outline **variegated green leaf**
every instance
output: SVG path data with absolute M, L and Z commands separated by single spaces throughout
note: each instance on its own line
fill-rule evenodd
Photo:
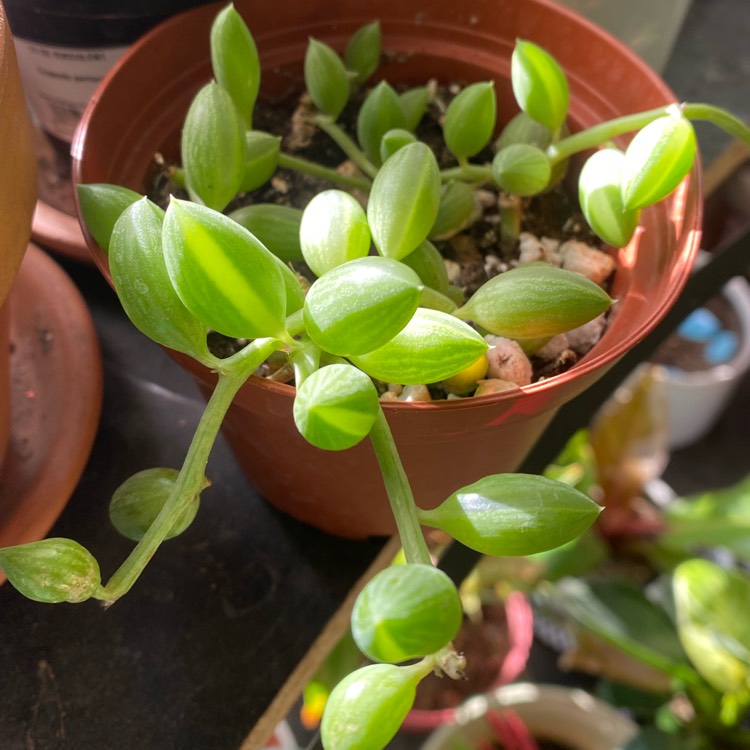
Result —
M 443 257 L 434 245 L 426 239 L 411 253 L 401 261 L 415 271 L 424 285 L 444 294 L 449 294 L 450 282 Z
M 326 190 L 316 195 L 308 204 L 303 213 L 299 231 L 300 244 L 305 261 L 317 276 L 322 276 L 330 270 L 351 260 L 368 256 L 371 242 L 370 231 L 364 210 L 356 199 L 349 194 L 339 190 Z
M 295 397 L 293 411 L 295 423 L 300 433 L 308 442 L 324 450 L 345 450 L 361 442 L 369 433 L 378 413 L 379 408 L 378 393 L 370 378 L 360 370 L 348 364 L 332 364 L 314 372 L 298 386 Z
M 551 175 L 551 167 L 550 162 L 545 153 L 537 147 L 527 144 L 515 144 L 505 147 L 496 153 L 492 163 L 492 172 L 493 178 L 497 185 L 508 193 L 523 197 L 536 195 L 544 190 L 548 186 Z
M 189 202 L 172 199 L 164 221 L 163 239 L 166 264 L 172 282 L 184 304 L 194 315 L 219 333 L 238 338 L 278 337 L 285 338 L 286 292 L 280 262 L 258 239 L 232 219 L 210 209 Z
M 367 216 L 374 242 L 381 255 L 399 260 L 414 250 L 428 235 L 436 219 L 440 201 L 440 179 L 439 170 L 434 154 L 424 143 L 416 142 L 403 147 L 387 160 L 374 180 L 367 209 Z
M 212 26 L 210 40 L 212 68 L 215 79 L 230 95 L 241 116 L 246 129 L 252 128 L 252 116 L 260 85 L 261 74 L 259 57 L 254 40 L 246 24 L 233 5 L 229 4 L 216 16 Z
M 143 197 L 139 194 L 127 188 L 106 184 L 77 185 L 77 193 L 80 210 L 83 220 L 88 230 L 103 252 L 108 254 L 111 235 L 115 224 L 125 209 Z
M 378 166 L 381 164 L 380 148 L 382 139 L 386 132 L 398 128 L 405 128 L 406 122 L 398 97 L 394 89 L 387 82 L 382 81 L 370 92 L 360 108 L 357 119 L 357 136 L 359 143 L 369 160 Z
M 245 130 L 243 121 L 231 97 L 223 87 L 213 82 L 203 87 L 194 98 L 187 114 L 182 134 L 181 152 L 186 185 L 193 199 L 215 210 L 223 210 L 239 191 L 245 175 L 246 151 Z
M 244 176 L 239 189 L 244 192 L 254 190 L 267 182 L 275 172 L 278 165 L 281 138 L 259 131 L 249 131 L 245 134 L 246 142 L 246 150 Z
M 384 162 L 404 146 L 413 143 L 418 139 L 409 131 L 402 128 L 395 128 L 386 132 L 383 136 L 380 143 L 380 163 Z
M 306 297 L 304 311 L 305 323 L 308 334 L 321 349 L 330 353 L 343 356 L 365 353 L 381 346 L 395 336 L 410 320 L 419 302 L 422 287 L 419 278 L 411 269 L 393 260 L 376 256 L 357 259 L 336 267 L 314 282 Z
M 302 213 L 301 209 L 275 204 L 252 204 L 233 211 L 229 216 L 257 237 L 272 253 L 285 262 L 302 261 L 302 253 L 299 236 Z
M 456 318 L 442 312 L 419 308 L 405 328 L 386 344 L 363 355 L 350 357 L 353 363 L 373 377 L 382 381 L 403 384 L 429 384 L 444 380 L 470 365 L 488 348 L 487 343 L 474 329 Z
M 320 111 L 334 119 L 338 117 L 348 100 L 350 89 L 349 78 L 344 63 L 336 52 L 328 45 L 316 39 L 310 38 L 304 62 L 304 75 L 306 88 L 314 104 Z
M 447 109 L 444 120 L 443 129 L 446 146 L 460 161 L 476 154 L 489 143 L 495 128 L 496 118 L 496 100 L 493 82 L 479 82 L 466 87 L 452 100 Z

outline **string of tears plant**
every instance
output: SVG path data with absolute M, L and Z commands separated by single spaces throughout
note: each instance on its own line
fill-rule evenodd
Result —
M 512 338 L 530 353 L 557 334 L 577 328 L 607 311 L 613 302 L 604 289 L 578 274 L 544 264 L 526 264 L 491 279 L 467 299 L 449 282 L 443 260 L 430 239 L 457 232 L 473 219 L 473 191 L 484 184 L 521 197 L 547 191 L 562 178 L 570 154 L 602 145 L 586 162 L 579 179 L 579 202 L 588 222 L 605 243 L 623 247 L 636 231 L 641 210 L 669 195 L 691 169 L 697 148 L 689 118 L 709 119 L 750 143 L 750 131 L 730 114 L 707 105 L 671 105 L 565 136 L 569 93 L 564 72 L 549 54 L 529 41 L 518 40 L 512 59 L 512 83 L 520 111 L 502 131 L 491 163 L 472 162 L 493 140 L 497 117 L 493 83 L 468 84 L 448 105 L 443 124 L 443 138 L 456 166 L 441 169 L 432 150 L 414 134 L 430 100 L 427 86 L 398 92 L 385 81 L 373 86 L 360 107 L 353 137 L 338 120 L 353 91 L 373 76 L 381 56 L 381 33 L 377 21 L 355 32 L 342 57 L 320 40 L 310 40 L 303 72 L 317 127 L 330 136 L 359 171 L 345 175 L 282 151 L 279 136 L 252 129 L 261 68 L 253 37 L 231 4 L 218 14 L 211 29 L 212 80 L 195 95 L 183 127 L 180 166 L 174 173 L 190 200 L 173 197 L 165 210 L 132 190 L 112 185 L 82 185 L 78 198 L 87 228 L 108 256 L 114 287 L 132 323 L 156 342 L 190 356 L 217 373 L 218 382 L 180 470 L 159 467 L 127 478 L 111 499 L 110 515 L 116 528 L 138 544 L 105 584 L 93 555 L 71 539 L 50 539 L 0 550 L 0 565 L 13 585 L 29 598 L 47 602 L 116 601 L 131 588 L 162 542 L 186 529 L 197 512 L 210 450 L 234 394 L 270 354 L 283 351 L 295 373 L 294 420 L 302 436 L 322 450 L 345 450 L 370 437 L 404 549 L 407 564 L 385 569 L 366 586 L 353 608 L 352 629 L 359 648 L 376 663 L 353 672 L 331 695 L 323 718 L 322 737 L 328 750 L 385 747 L 413 702 L 416 684 L 433 669 L 458 677 L 464 662 L 450 645 L 461 623 L 461 603 L 453 583 L 431 562 L 421 526 L 437 528 L 485 555 L 525 555 L 553 548 L 576 537 L 593 522 L 601 508 L 575 489 L 544 477 L 510 474 L 488 476 L 460 489 L 447 488 L 444 503 L 427 512 L 417 506 L 372 380 L 409 385 L 483 378 L 488 334 Z M 222 213 L 239 193 L 251 193 L 269 180 L 280 166 L 329 180 L 336 187 L 319 192 L 303 209 L 253 202 L 226 215 Z M 219 359 L 207 346 L 209 330 L 250 343 L 229 358 Z M 290 264 L 303 260 L 316 276 L 306 293 Z M 624 152 L 611 145 L 611 139 L 639 129 Z M 343 187 L 367 196 L 364 205 Z

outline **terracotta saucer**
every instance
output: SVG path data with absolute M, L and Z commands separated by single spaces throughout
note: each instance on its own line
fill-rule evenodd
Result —
M 97 337 L 88 309 L 78 290 L 59 265 L 37 247 L 30 244 L 9 298 L 11 351 L 10 360 L 11 425 L 8 451 L 0 472 L 0 547 L 37 540 L 45 536 L 67 503 L 85 467 L 95 436 L 101 411 L 102 391 L 102 367 Z
M 75 260 L 88 263 L 93 262 L 91 257 L 77 218 L 58 209 L 38 199 L 36 206 L 32 226 L 32 239 L 39 244 Z

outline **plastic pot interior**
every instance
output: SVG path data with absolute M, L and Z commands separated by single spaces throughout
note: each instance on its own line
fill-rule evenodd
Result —
M 659 106 L 675 99 L 664 83 L 622 44 L 584 19 L 546 0 L 479 0 L 470 4 L 399 0 L 311 3 L 294 0 L 258 13 L 252 0 L 239 0 L 235 4 L 251 26 L 263 64 L 262 96 L 276 97 L 301 88 L 302 61 L 309 36 L 320 38 L 340 50 L 355 29 L 377 17 L 382 23 L 384 48 L 399 54 L 387 55 L 377 75 L 398 83 L 421 85 L 432 77 L 449 83 L 494 79 L 501 122 L 516 113 L 509 78 L 511 52 L 516 37 L 531 39 L 554 53 L 568 74 L 571 91 L 570 119 L 573 131 L 611 117 Z M 486 474 L 514 470 L 562 403 L 579 394 L 660 320 L 681 289 L 698 248 L 701 206 L 697 168 L 664 204 L 644 212 L 642 228 L 632 243 L 618 252 L 618 271 L 612 294 L 618 299 L 607 331 L 597 346 L 570 371 L 522 389 L 475 399 L 414 404 L 384 405 L 419 504 L 432 507 L 457 488 Z M 210 77 L 209 26 L 221 3 L 176 16 L 150 32 L 114 68 L 96 92 L 83 118 L 73 145 L 73 170 L 75 183 L 117 183 L 145 192 L 156 151 L 171 159 L 178 158 L 180 128 L 192 96 Z M 369 446 L 361 445 L 341 455 L 310 449 L 297 434 L 291 418 L 292 387 L 252 378 L 235 400 L 243 415 L 230 413 L 225 427 L 232 447 L 260 491 L 287 511 L 292 503 L 307 506 L 289 512 L 339 534 L 350 522 L 362 528 L 342 532 L 354 536 L 391 531 L 392 526 L 369 522 L 370 509 L 363 512 L 348 500 L 365 490 L 379 495 L 377 515 L 388 511 Z M 337 477 L 340 521 L 327 525 L 321 518 L 320 502 L 329 490 L 317 489 L 332 474 Z M 178 354 L 177 359 L 191 370 L 206 393 L 213 386 L 209 372 Z M 106 257 L 87 236 L 96 264 L 108 275 Z M 293 469 L 267 469 L 282 452 Z M 342 480 L 342 467 L 356 476 Z M 274 441 L 272 433 L 283 429 L 284 437 Z

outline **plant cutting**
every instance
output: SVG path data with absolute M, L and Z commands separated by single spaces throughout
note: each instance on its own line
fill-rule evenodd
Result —
M 302 437 L 324 452 L 346 450 L 370 438 L 408 563 L 383 571 L 366 586 L 355 607 L 351 626 L 359 648 L 377 662 L 347 677 L 332 693 L 322 722 L 326 747 L 383 747 L 397 730 L 420 679 L 435 669 L 457 677 L 465 666 L 450 644 L 460 624 L 460 599 L 450 579 L 432 565 L 420 526 L 431 526 L 486 554 L 528 554 L 557 546 L 575 537 L 597 517 L 600 508 L 577 490 L 546 478 L 506 473 L 477 478 L 464 488 L 444 488 L 444 500 L 431 510 L 417 507 L 374 382 L 405 386 L 441 383 L 462 393 L 485 374 L 489 336 L 514 340 L 518 350 L 535 351 L 553 336 L 577 328 L 607 311 L 613 300 L 601 286 L 579 274 L 547 264 L 529 264 L 496 276 L 466 299 L 458 299 L 428 238 L 442 219 L 441 233 L 454 231 L 468 220 L 464 196 L 479 184 L 523 196 L 546 190 L 559 179 L 566 158 L 642 127 L 626 151 L 598 150 L 583 169 L 579 186 L 583 212 L 605 241 L 622 245 L 635 233 L 640 212 L 667 196 L 691 170 L 696 144 L 688 117 L 708 118 L 747 138 L 745 127 L 726 112 L 704 105 L 665 106 L 564 136 L 568 109 L 567 78 L 555 60 L 535 43 L 519 42 L 511 60 L 513 85 L 522 113 L 489 163 L 472 161 L 493 139 L 496 113 L 492 83 L 468 84 L 449 104 L 443 124 L 444 141 L 456 164 L 441 168 L 433 151 L 412 132 L 422 110 L 425 91 L 412 89 L 403 98 L 383 83 L 375 87 L 358 110 L 356 142 L 337 121 L 357 80 L 362 85 L 381 56 L 379 25 L 364 25 L 351 37 L 343 60 L 320 40 L 311 41 L 303 67 L 315 125 L 332 137 L 357 169 L 346 175 L 283 153 L 275 136 L 253 129 L 261 63 L 250 31 L 231 6 L 221 11 L 211 30 L 213 77 L 193 98 L 183 129 L 180 166 L 172 171 L 187 193 L 163 208 L 129 189 L 110 185 L 81 185 L 79 200 L 88 229 L 107 253 L 113 282 L 128 315 L 144 334 L 215 371 L 218 381 L 181 470 L 156 467 L 129 478 L 116 492 L 110 508 L 115 526 L 138 543 L 131 555 L 104 585 L 95 559 L 75 541 L 59 539 L 0 551 L 0 562 L 13 583 L 28 596 L 45 601 L 116 600 L 130 589 L 163 540 L 185 528 L 197 510 L 210 448 L 234 395 L 262 364 L 279 359 L 295 374 L 294 420 Z M 259 188 L 280 165 L 328 179 L 333 186 L 313 198 L 299 215 L 264 206 L 258 211 L 223 213 L 236 194 Z M 223 358 L 209 347 L 208 330 L 243 343 Z M 306 293 L 288 264 L 299 253 L 314 274 Z M 367 194 L 366 209 L 341 187 Z M 515 202 L 506 219 L 514 227 Z

